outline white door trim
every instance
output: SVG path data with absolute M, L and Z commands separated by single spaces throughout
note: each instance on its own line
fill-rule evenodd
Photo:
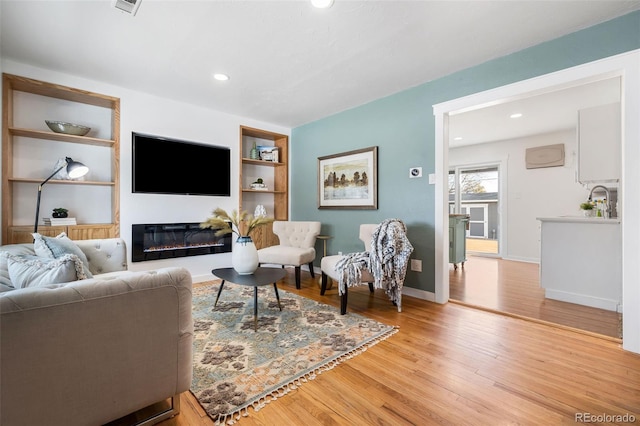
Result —
M 640 188 L 634 188 L 628 184 L 640 181 L 640 169 L 636 166 L 640 158 L 640 122 L 637 118 L 640 113 L 640 49 L 629 52 L 482 92 L 434 105 L 433 110 L 435 119 L 435 302 L 446 303 L 449 298 L 448 257 L 448 221 L 448 158 L 449 116 L 483 107 L 512 101 L 517 99 L 558 90 L 618 76 L 622 78 L 623 139 L 622 144 L 622 179 L 620 190 L 623 243 L 623 328 L 623 348 L 640 354 L 640 285 L 640 263 L 636 261 L 640 250 L 640 222 L 636 212 L 640 210 Z

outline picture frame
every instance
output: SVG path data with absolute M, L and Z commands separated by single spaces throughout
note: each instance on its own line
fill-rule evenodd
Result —
M 378 146 L 365 148 L 321 157 L 318 157 L 318 209 L 377 209 L 377 160 Z

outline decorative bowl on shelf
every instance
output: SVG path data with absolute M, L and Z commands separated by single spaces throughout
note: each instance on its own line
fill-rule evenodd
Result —
M 83 136 L 87 134 L 92 128 L 76 124 L 58 121 L 45 120 L 47 125 L 53 132 L 67 134 L 72 135 Z

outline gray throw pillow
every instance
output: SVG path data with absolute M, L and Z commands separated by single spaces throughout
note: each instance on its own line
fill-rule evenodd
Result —
M 37 256 L 56 259 L 68 254 L 76 255 L 82 262 L 84 266 L 84 272 L 87 278 L 92 278 L 93 276 L 90 271 L 88 259 L 84 253 L 72 240 L 68 238 L 65 232 L 63 232 L 55 237 L 51 237 L 43 236 L 37 233 L 33 233 L 34 241 L 34 250 Z
M 15 288 L 36 287 L 69 282 L 85 279 L 87 278 L 84 272 L 84 266 L 78 257 L 71 254 L 67 254 L 55 259 L 46 258 L 35 256 L 18 256 L 6 253 L 2 254 L 7 257 L 8 272 L 12 283 Z

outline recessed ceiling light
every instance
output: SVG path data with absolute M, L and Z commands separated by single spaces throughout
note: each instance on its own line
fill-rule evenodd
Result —
M 311 0 L 312 5 L 317 8 L 328 8 L 332 6 L 334 1 L 335 0 Z
M 510 118 L 519 118 L 523 116 L 523 114 L 521 113 L 515 113 L 510 115 Z
M 461 137 L 455 137 L 454 140 L 457 141 L 464 139 Z
M 218 80 L 219 81 L 225 81 L 229 80 L 229 76 L 225 74 L 220 73 L 217 73 L 213 74 L 214 79 Z

